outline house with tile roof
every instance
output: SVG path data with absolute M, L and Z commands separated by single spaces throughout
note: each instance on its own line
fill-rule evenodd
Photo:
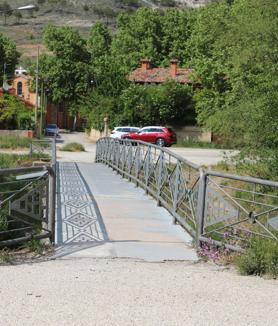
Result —
M 174 60 L 174 59 L 170 61 L 170 66 L 166 68 L 156 67 L 158 68 L 152 68 L 151 61 L 148 59 L 141 59 L 141 66 L 130 73 L 127 80 L 137 83 L 142 84 L 160 84 L 165 82 L 168 80 L 174 80 L 179 83 L 184 84 L 188 84 L 188 85 L 192 84 L 192 80 L 191 76 L 193 72 L 193 69 L 187 68 L 178 68 L 178 60 Z
M 152 68 L 151 61 L 148 59 L 141 59 L 141 66 L 130 73 L 128 77 L 128 80 L 137 84 L 148 85 L 158 85 L 163 83 L 169 80 L 173 80 L 179 83 L 187 85 L 193 85 L 193 80 L 192 75 L 195 70 L 188 68 L 178 68 L 178 60 L 170 60 L 170 66 L 165 68 L 160 67 Z M 187 125 L 183 126 L 172 126 L 174 127 L 179 139 L 195 139 L 201 141 L 211 142 L 212 138 L 212 133 L 208 131 L 204 131 L 199 127 L 195 125 L 188 126 Z M 199 87 L 201 83 L 194 83 L 194 87 Z
M 36 104 L 36 93 L 31 91 L 30 88 L 30 84 L 32 80 L 32 77 L 26 73 L 16 73 L 11 85 L 6 89 L 0 88 L 0 95 L 1 95 L 5 92 L 16 97 L 21 101 L 22 101 L 25 106 L 30 108 L 34 108 Z
M 18 98 L 26 106 L 33 110 L 36 106 L 36 92 L 33 92 L 30 86 L 34 78 L 28 74 L 27 71 L 21 68 L 15 70 L 14 78 L 11 83 L 11 85 L 5 84 L 5 87 L 0 88 L 0 97 L 5 93 L 7 93 Z M 72 129 L 74 124 L 74 117 L 70 116 L 68 106 L 64 103 L 56 104 L 48 101 L 46 110 L 45 115 L 45 124 L 57 124 L 59 128 L 64 129 Z M 77 128 L 81 128 L 84 123 L 84 121 L 78 117 L 76 122 Z M 38 96 L 38 105 L 40 108 L 40 96 Z

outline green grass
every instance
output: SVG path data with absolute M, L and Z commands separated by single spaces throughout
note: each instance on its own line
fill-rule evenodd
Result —
M 217 149 L 222 149 L 224 148 L 223 145 L 214 143 L 206 142 L 199 141 L 194 139 L 190 139 L 186 140 L 185 139 L 183 140 L 178 140 L 177 144 L 173 145 L 173 147 L 181 147 L 196 148 L 200 148 Z
M 47 250 L 48 246 L 44 243 L 41 241 L 37 239 L 32 239 L 22 245 L 21 248 L 23 248 L 27 249 L 32 252 L 34 252 L 40 255 L 41 255 Z
M 32 165 L 33 161 L 39 160 L 43 158 L 46 159 L 49 157 L 45 154 L 34 154 L 31 156 L 28 154 L 1 154 L 0 152 L 0 169 L 6 168 L 23 167 L 27 167 Z
M 29 148 L 29 147 L 32 140 L 33 139 L 16 136 L 0 136 L 0 149 L 12 149 L 25 148 Z
M 64 146 L 63 146 L 61 150 L 63 151 L 74 152 L 84 152 L 85 150 L 84 146 L 82 144 L 73 142 L 74 143 L 70 143 Z

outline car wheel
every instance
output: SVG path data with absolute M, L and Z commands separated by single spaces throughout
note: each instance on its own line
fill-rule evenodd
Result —
M 162 138 L 158 138 L 156 141 L 156 145 L 161 146 L 159 147 L 164 147 L 165 145 L 165 140 Z

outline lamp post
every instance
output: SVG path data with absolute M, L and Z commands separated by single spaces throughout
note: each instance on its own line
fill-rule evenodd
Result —
M 108 115 L 106 115 L 103 120 L 104 120 L 104 136 L 107 137 L 108 137 L 108 119 L 109 121 Z

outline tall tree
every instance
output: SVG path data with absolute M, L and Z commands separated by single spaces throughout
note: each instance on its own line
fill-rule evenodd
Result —
M 86 48 L 86 43 L 76 30 L 70 27 L 60 27 L 48 26 L 44 31 L 44 42 L 47 48 L 52 51 L 52 55 L 43 55 L 41 58 L 40 69 L 43 79 L 46 79 L 49 86 L 52 90 L 52 100 L 57 103 L 63 102 L 73 107 L 77 103 L 79 99 L 89 91 L 90 86 L 91 72 L 89 66 L 89 54 Z
M 5 72 L 9 80 L 13 77 L 16 64 L 18 63 L 18 60 L 20 56 L 19 52 L 17 51 L 15 42 L 14 42 L 7 37 L 0 33 L 0 84 L 2 85 L 3 82 L 4 68 L 5 65 Z

